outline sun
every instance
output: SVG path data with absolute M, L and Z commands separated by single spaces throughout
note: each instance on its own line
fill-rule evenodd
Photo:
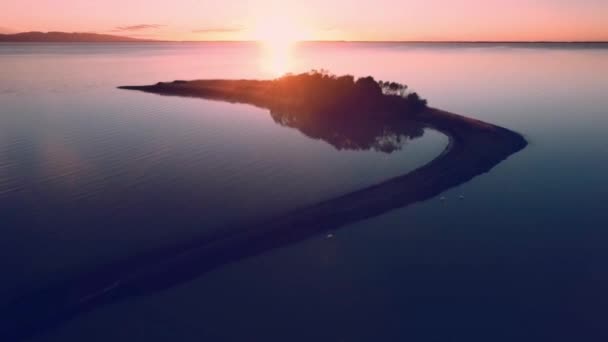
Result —
M 294 59 L 294 50 L 297 42 L 310 39 L 310 35 L 305 26 L 300 24 L 295 20 L 287 16 L 277 15 L 273 15 L 257 23 L 252 32 L 252 38 L 260 43 L 261 53 L 261 57 L 260 64 L 264 72 L 267 72 L 273 76 L 280 76 L 288 72 L 292 72 L 295 66 Z
M 285 16 L 275 15 L 257 23 L 253 31 L 253 39 L 272 48 L 279 48 L 292 46 L 299 41 L 305 40 L 309 38 L 309 35 L 305 27 L 291 18 Z

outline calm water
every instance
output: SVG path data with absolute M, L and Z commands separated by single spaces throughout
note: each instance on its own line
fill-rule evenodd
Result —
M 101 307 L 63 325 L 38 339 L 52 341 L 164 340 L 211 341 L 273 340 L 280 341 L 419 341 L 606 340 L 608 294 L 606 211 L 608 159 L 608 72 L 608 49 L 597 48 L 493 46 L 489 47 L 343 43 L 303 45 L 289 52 L 266 51 L 252 44 L 158 44 L 0 45 L 0 210 L 3 281 L 0 287 L 0 301 L 94 266 L 188 239 L 239 222 L 247 222 L 351 191 L 403 173 L 431 160 L 446 146 L 446 137 L 431 131 L 406 143 L 398 152 L 338 150 L 322 140 L 311 139 L 296 129 L 277 125 L 266 111 L 248 106 L 122 91 L 114 86 L 178 79 L 272 77 L 283 71 L 303 71 L 316 68 L 407 83 L 436 106 L 520 131 L 530 142 L 529 147 L 482 176 L 444 194 L 447 200 L 434 199 L 339 229 L 331 240 L 321 236 L 226 266 L 170 290 Z

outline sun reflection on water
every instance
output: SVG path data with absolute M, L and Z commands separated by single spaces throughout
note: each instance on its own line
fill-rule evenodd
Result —
M 259 42 L 260 46 L 260 67 L 263 72 L 275 77 L 281 76 L 294 70 L 294 50 L 297 42 L 277 41 L 270 42 L 268 41 Z

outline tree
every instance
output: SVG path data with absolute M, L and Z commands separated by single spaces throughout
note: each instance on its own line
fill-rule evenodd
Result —
M 366 76 L 368 77 L 363 77 L 358 79 L 355 83 L 356 88 L 358 88 L 360 92 L 366 96 L 375 97 L 382 94 L 382 90 L 376 81 L 370 76 Z

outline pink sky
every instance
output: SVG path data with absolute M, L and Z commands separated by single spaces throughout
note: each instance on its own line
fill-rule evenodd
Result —
M 254 39 L 260 30 L 273 30 L 287 21 L 292 31 L 298 33 L 298 38 L 314 40 L 580 40 L 608 40 L 608 0 L 488 0 L 484 1 L 464 0 L 378 0 L 372 1 L 328 0 L 288 1 L 264 0 L 237 1 L 195 0 L 112 0 L 100 1 L 78 0 L 3 0 L 0 4 L 0 32 L 31 31 L 65 31 L 92 32 L 150 38 L 178 40 L 231 40 Z

